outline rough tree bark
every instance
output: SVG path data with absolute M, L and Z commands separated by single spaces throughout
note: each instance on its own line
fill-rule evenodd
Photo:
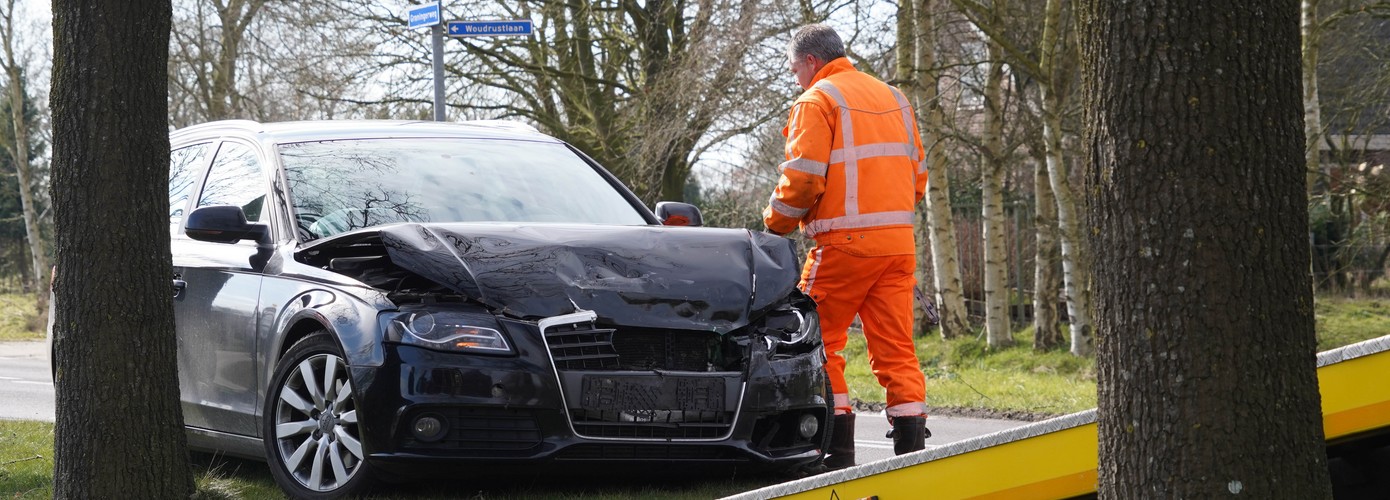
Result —
M 166 210 L 169 154 L 167 103 L 167 68 L 171 12 L 170 0 L 58 0 L 54 2 L 54 61 L 52 99 L 54 142 L 52 183 L 58 265 L 56 278 L 55 371 L 56 406 L 54 491 L 56 498 L 188 498 L 194 491 L 183 432 L 176 372 L 176 354 L 170 286 L 171 262 Z
M 1082 15 L 1084 101 L 1087 151 L 1086 193 L 1090 200 L 1090 237 L 1095 256 L 1099 430 L 1099 493 L 1101 498 L 1212 498 L 1230 496 L 1298 499 L 1331 498 L 1320 413 L 1309 267 L 1299 72 L 1298 0 L 1151 0 L 1141 8 L 1100 0 L 1087 0 Z

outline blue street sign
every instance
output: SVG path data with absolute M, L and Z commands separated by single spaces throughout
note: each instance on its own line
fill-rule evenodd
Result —
M 498 36 L 530 36 L 533 31 L 533 25 L 531 20 L 514 20 L 510 21 L 448 21 L 446 31 L 448 36 L 453 37 Z
M 414 28 L 429 27 L 441 24 L 441 10 L 438 1 L 432 3 L 412 8 L 408 12 L 408 28 Z

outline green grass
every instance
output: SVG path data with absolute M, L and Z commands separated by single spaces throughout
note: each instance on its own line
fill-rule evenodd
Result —
M 371 498 L 386 499 L 550 499 L 595 500 L 649 498 L 702 500 L 726 496 L 785 481 L 787 476 L 728 476 L 667 478 L 630 476 L 616 469 L 612 477 L 571 480 L 555 480 L 538 468 L 532 476 L 505 478 L 460 474 L 441 475 L 439 479 L 411 481 L 400 485 L 383 485 L 374 491 Z M 52 499 L 53 450 L 53 423 L 0 420 L 0 499 Z M 198 491 L 194 498 L 202 500 L 260 499 L 285 499 L 264 463 L 195 453 L 192 462 Z
M 43 499 L 52 498 L 53 436 L 53 424 L 40 422 L 0 420 L 0 498 L 13 499 Z
M 1015 333 L 1015 347 L 990 352 L 983 340 L 972 337 L 945 341 L 936 336 L 916 338 L 917 353 L 926 377 L 927 403 L 935 411 L 985 410 L 1003 415 L 1026 418 L 1018 413 L 1063 414 L 1095 407 L 1096 395 L 1093 360 L 1074 357 L 1062 350 L 1038 353 L 1031 349 L 1031 329 Z M 846 376 L 851 398 L 869 402 L 883 402 L 886 396 L 868 366 L 864 337 L 856 332 L 852 332 L 844 354 L 847 360 Z
M 44 338 L 46 327 L 46 310 L 42 311 L 38 308 L 35 295 L 30 294 L 0 294 L 0 341 L 19 341 L 40 340 Z
M 1318 351 L 1323 351 L 1369 339 L 1390 334 L 1390 299 L 1353 299 L 1329 297 L 1318 297 L 1315 302 L 1316 329 L 1318 333 Z
M 981 337 L 970 337 L 945 341 L 934 335 L 916 339 L 917 353 L 927 380 L 927 404 L 940 412 L 984 413 L 1022 418 L 1071 413 L 1096 407 L 1096 381 L 1093 360 L 1073 357 L 1064 350 L 1036 353 L 1031 348 L 1032 327 L 1014 334 L 1015 346 L 992 352 Z M 1334 297 L 1317 297 L 1315 301 L 1317 348 L 1319 352 L 1390 334 L 1390 299 L 1354 299 Z M 844 354 L 847 360 L 846 377 L 850 387 L 850 396 L 867 402 L 883 402 L 886 396 L 868 367 L 863 336 L 853 331 Z

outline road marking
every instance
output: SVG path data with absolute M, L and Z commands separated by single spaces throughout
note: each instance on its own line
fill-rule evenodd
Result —
M 0 380 L 20 380 L 22 379 L 17 378 L 0 376 Z
M 52 382 L 40 381 L 31 381 L 25 380 L 11 379 L 12 382 L 18 384 L 27 384 L 36 385 L 53 386 Z

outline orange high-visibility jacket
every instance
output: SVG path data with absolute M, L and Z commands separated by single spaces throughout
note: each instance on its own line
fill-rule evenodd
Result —
M 912 254 L 915 250 L 912 230 L 916 205 L 924 196 L 928 174 L 923 161 L 924 154 L 913 111 L 902 92 L 857 69 L 843 56 L 828 63 L 816 74 L 811 86 L 794 102 L 786 129 L 786 161 L 780 165 L 781 177 L 764 213 L 765 226 L 782 235 L 799 227 L 819 245 L 844 245 L 845 251 L 862 256 Z

